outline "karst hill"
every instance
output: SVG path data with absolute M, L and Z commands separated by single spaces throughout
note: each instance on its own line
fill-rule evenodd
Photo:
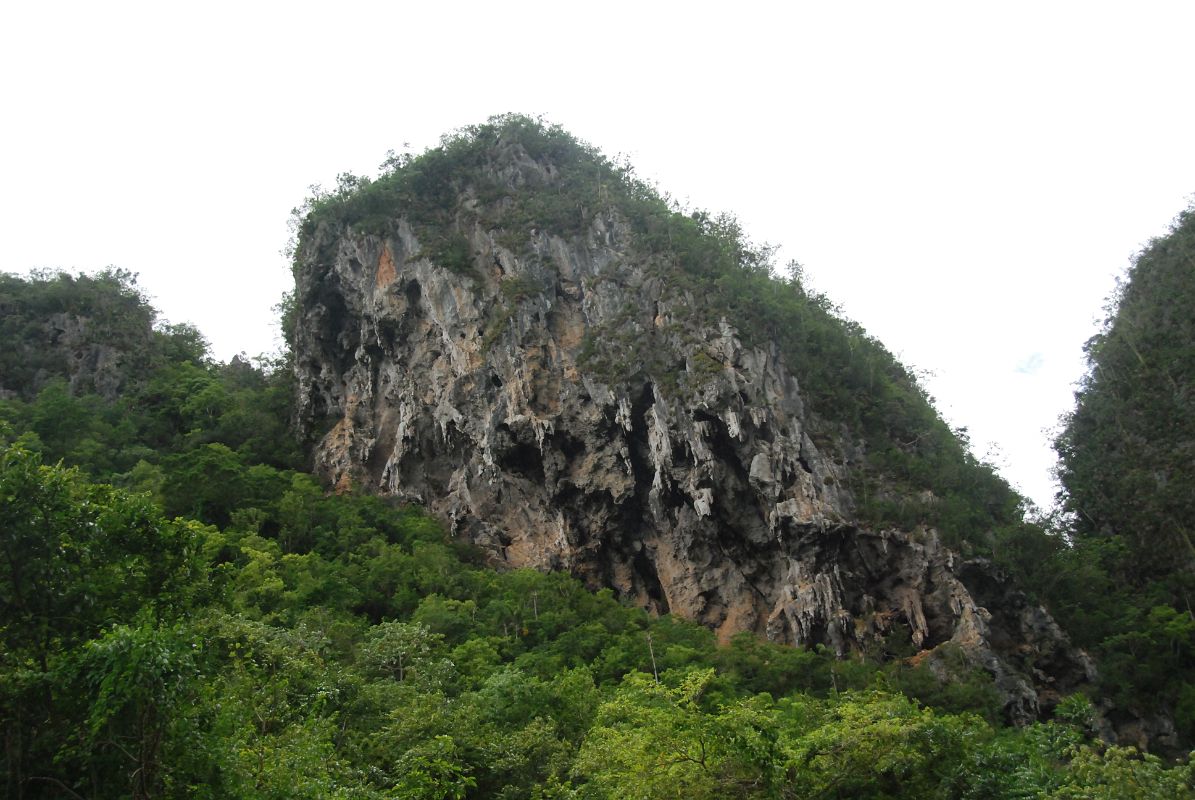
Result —
M 496 565 L 567 571 L 651 610 L 701 621 L 725 638 L 744 630 L 795 646 L 823 645 L 841 656 L 885 645 L 923 658 L 960 651 L 995 677 L 1011 717 L 1026 721 L 1093 676 L 1090 664 L 1040 607 L 1010 585 L 988 557 L 1007 542 L 1035 537 L 1020 518 L 1020 499 L 948 429 L 910 375 L 881 345 L 802 286 L 797 273 L 777 278 L 769 249 L 749 243 L 733 219 L 682 211 L 621 166 L 562 131 L 517 116 L 465 130 L 418 158 L 400 158 L 377 180 L 345 178 L 337 191 L 314 199 L 304 220 L 295 258 L 296 294 L 292 320 L 299 418 L 314 448 L 315 468 L 327 483 L 426 504 L 458 536 L 481 547 Z

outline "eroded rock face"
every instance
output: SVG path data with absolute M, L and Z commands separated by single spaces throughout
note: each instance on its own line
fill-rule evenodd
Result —
M 473 199 L 464 198 L 456 226 L 471 250 L 472 267 L 465 275 L 438 264 L 405 218 L 395 218 L 389 235 L 378 236 L 322 227 L 300 253 L 296 355 L 302 423 L 318 435 L 314 465 L 330 485 L 354 486 L 424 504 L 504 565 L 568 571 L 648 608 L 700 621 L 725 637 L 748 630 L 797 646 L 824 645 L 843 655 L 899 630 L 921 651 L 953 641 L 996 676 L 1014 720 L 1037 716 L 1039 703 L 1085 679 L 1091 667 L 1040 610 L 1028 607 L 994 615 L 968 587 L 971 575 L 995 598 L 1015 595 L 982 564 L 960 564 L 931 531 L 868 531 L 855 524 L 846 481 L 853 459 L 850 442 L 836 442 L 833 456 L 814 442 L 829 436 L 806 411 L 797 379 L 787 371 L 773 346 L 744 346 L 731 319 L 711 327 L 692 322 L 688 309 L 706 301 L 670 284 L 636 249 L 628 229 L 613 215 L 595 217 L 583 235 L 565 238 L 534 230 L 516 252 L 466 212 Z M 514 182 L 523 171 L 544 169 L 516 153 L 506 165 Z M 1034 675 L 1021 665 L 1046 650 L 1055 658 Z
M 51 315 L 46 324 L 47 334 L 50 343 L 61 350 L 66 364 L 71 394 L 80 394 L 90 390 L 110 400 L 117 396 L 125 380 L 124 362 L 127 358 L 124 352 L 111 344 L 94 341 L 95 337 L 88 334 L 90 320 L 82 316 L 65 313 Z

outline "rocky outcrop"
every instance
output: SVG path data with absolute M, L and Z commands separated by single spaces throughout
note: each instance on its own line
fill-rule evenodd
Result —
M 129 355 L 122 346 L 109 343 L 92 332 L 93 320 L 84 314 L 60 312 L 51 314 L 31 324 L 36 332 L 31 341 L 17 341 L 12 344 L 18 354 L 7 361 L 19 369 L 0 363 L 0 399 L 33 398 L 50 380 L 63 379 L 71 395 L 94 393 L 110 400 L 117 396 L 127 380 Z M 150 336 L 148 326 L 144 337 Z
M 667 270 L 639 251 L 627 225 L 613 212 L 595 214 L 578 236 L 531 229 L 521 241 L 484 223 L 478 200 L 465 188 L 451 228 L 468 245 L 469 263 L 448 269 L 429 246 L 428 235 L 399 212 L 382 235 L 322 222 L 305 240 L 298 255 L 298 324 L 295 350 L 301 421 L 315 440 L 315 468 L 332 486 L 352 486 L 424 504 L 503 565 L 568 571 L 655 611 L 702 621 L 724 637 L 747 630 L 799 646 L 823 645 L 844 656 L 894 632 L 925 652 L 951 641 L 996 677 L 1014 720 L 1035 717 L 1041 706 L 1088 677 L 1090 666 L 1041 610 L 1025 602 L 981 562 L 960 563 L 931 530 L 864 530 L 856 523 L 846 481 L 859 456 L 847 437 L 822 425 L 806 409 L 797 377 L 789 373 L 773 344 L 745 346 L 731 318 L 714 325 L 697 322 L 690 309 L 711 301 L 669 280 Z M 492 174 L 514 186 L 552 172 L 513 146 L 497 157 Z M 989 604 L 1020 598 L 997 613 Z
M 109 400 L 117 396 L 127 377 L 126 353 L 114 345 L 99 341 L 90 332 L 91 321 L 88 317 L 66 313 L 51 315 L 46 324 L 48 343 L 59 350 L 63 360 L 71 394 L 95 393 Z
M 110 401 L 126 390 L 133 376 L 145 370 L 152 357 L 155 313 L 135 286 L 135 276 L 119 270 L 107 270 L 96 275 L 71 275 L 61 272 L 38 271 L 26 278 L 0 275 L 0 329 L 6 344 L 0 355 L 0 399 L 13 398 L 32 400 L 52 382 L 62 381 L 70 395 L 96 394 Z

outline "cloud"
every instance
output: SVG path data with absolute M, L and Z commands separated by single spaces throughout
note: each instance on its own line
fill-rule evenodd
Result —
M 1015 372 L 1020 374 L 1031 375 L 1037 374 L 1044 365 L 1044 359 L 1042 353 L 1035 352 L 1030 355 L 1019 362 L 1015 368 Z

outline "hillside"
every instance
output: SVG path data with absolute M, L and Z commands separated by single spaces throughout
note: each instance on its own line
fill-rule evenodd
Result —
M 1089 369 L 1076 395 L 1076 404 L 1056 441 L 1067 529 L 1076 546 L 1059 553 L 1054 565 L 1055 578 L 1042 592 L 1079 641 L 1100 657 L 1104 688 L 1121 710 L 1134 709 L 1154 734 L 1172 735 L 1172 723 L 1183 741 L 1195 736 L 1195 551 L 1191 520 L 1195 517 L 1195 321 L 1195 213 L 1189 208 L 1178 217 L 1168 234 L 1153 241 L 1138 255 L 1110 302 L 1102 331 L 1086 344 Z

